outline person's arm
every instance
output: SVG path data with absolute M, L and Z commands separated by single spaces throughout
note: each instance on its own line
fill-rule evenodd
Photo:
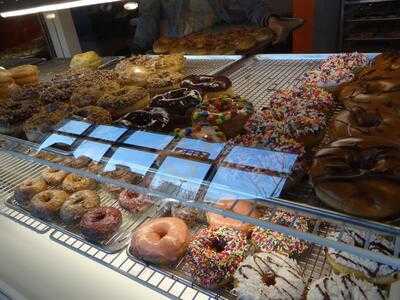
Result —
M 238 4 L 242 7 L 245 12 L 248 21 L 255 25 L 262 27 L 262 26 L 266 26 L 268 19 L 272 14 L 272 12 L 270 8 L 267 3 L 267 0 L 236 0 L 237 4 Z
M 152 48 L 154 41 L 158 39 L 160 34 L 160 28 L 161 6 L 161 0 L 144 0 L 140 1 L 139 8 L 139 12 L 140 16 L 137 18 L 136 23 L 137 25 L 134 39 L 131 47 L 133 51 L 153 49 Z

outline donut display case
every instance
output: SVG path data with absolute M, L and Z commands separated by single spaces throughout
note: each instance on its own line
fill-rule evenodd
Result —
M 54 75 L 51 80 L 9 92 L 9 101 L 24 102 L 27 94 L 41 102 L 41 108 L 21 124 L 14 121 L 24 115 L 12 116 L 8 106 L 1 106 L 0 163 L 1 215 L 28 229 L 35 235 L 96 263 L 168 298 L 177 299 L 327 299 L 340 293 L 345 299 L 398 299 L 398 277 L 400 273 L 400 207 L 396 198 L 399 187 L 400 137 L 396 132 L 396 123 L 400 121 L 397 76 L 400 55 L 396 53 L 374 54 L 346 53 L 346 54 L 226 56 L 185 56 L 177 55 L 143 56 L 120 59 L 92 71 L 72 70 Z M 59 100 L 68 94 L 70 100 Z M 107 109 L 112 104 L 116 112 Z

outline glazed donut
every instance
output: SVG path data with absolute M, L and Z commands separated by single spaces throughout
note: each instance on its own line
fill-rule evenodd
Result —
M 110 124 L 112 121 L 111 114 L 106 110 L 101 107 L 97 106 L 86 106 L 76 110 L 73 115 L 74 116 L 80 119 L 87 121 L 92 124 Z
M 115 123 L 123 126 L 134 129 L 156 131 L 169 132 L 172 128 L 172 121 L 169 116 L 168 112 L 161 108 L 154 108 L 143 110 L 138 110 L 134 112 L 128 114 L 124 116 L 119 120 Z
M 153 204 L 153 202 L 148 196 L 138 193 L 134 191 L 127 190 L 123 190 L 120 194 L 118 198 L 119 205 L 123 208 L 127 210 L 132 213 L 138 213 L 142 212 L 148 208 Z
M 143 224 L 133 233 L 131 242 L 130 251 L 136 256 L 146 261 L 153 263 L 165 265 L 171 264 L 177 262 L 180 257 L 185 253 L 190 239 L 190 233 L 186 224 L 181 219 L 170 217 L 164 217 L 162 218 L 157 218 Z
M 181 85 L 182 88 L 194 89 L 199 90 L 205 99 L 210 99 L 218 97 L 225 95 L 233 96 L 232 83 L 228 77 L 222 76 L 197 75 L 196 75 L 190 75 L 182 80 Z
M 313 281 L 309 287 L 306 300 L 315 300 L 338 299 L 362 299 L 385 300 L 387 298 L 380 289 L 369 282 L 357 279 L 348 274 L 339 276 L 334 274 Z
M 42 178 L 38 177 L 33 179 L 29 178 L 25 180 L 15 189 L 14 193 L 14 197 L 17 203 L 22 206 L 27 206 L 30 202 L 32 198 L 32 197 L 41 192 L 45 191 L 47 188 L 47 184 Z
M 239 299 L 302 299 L 306 290 L 305 280 L 302 275 L 303 271 L 295 260 L 289 258 L 277 253 L 271 252 L 269 253 L 256 253 L 246 258 L 239 266 L 234 275 L 235 288 L 233 290 L 237 295 Z
M 95 180 L 77 175 L 78 174 L 68 174 L 62 183 L 62 188 L 69 193 L 74 193 L 78 191 L 87 190 L 95 190 L 97 186 L 97 184 Z
M 400 131 L 397 129 L 400 128 L 400 115 L 398 116 L 388 110 L 380 109 L 368 111 L 361 107 L 354 107 L 352 108 L 341 112 L 335 117 L 330 128 L 330 133 L 329 137 L 335 140 L 342 138 L 365 136 L 378 136 L 383 137 L 400 142 Z
M 106 240 L 116 233 L 120 227 L 122 223 L 122 216 L 121 211 L 117 209 L 112 207 L 96 207 L 98 208 L 93 208 L 86 212 L 82 217 L 79 225 L 81 230 L 81 232 L 86 239 L 93 242 L 98 242 Z
M 61 190 L 46 190 L 39 193 L 34 196 L 31 201 L 32 207 L 32 212 L 31 210 L 32 215 L 37 217 L 41 219 L 50 221 L 54 219 L 58 216 L 59 211 L 61 207 L 68 197 L 67 193 Z
M 250 238 L 253 245 L 259 252 L 276 252 L 291 258 L 297 258 L 303 254 L 308 248 L 308 244 L 302 240 L 282 233 L 259 227 L 255 227 Z M 309 231 L 308 219 L 304 217 L 295 215 L 278 209 L 271 219 L 271 211 L 267 210 L 265 214 L 261 219 L 272 223 L 289 227 L 289 226 L 298 231 L 305 232 Z
M 240 200 L 235 201 L 233 200 L 220 200 L 215 206 L 222 209 L 231 211 L 237 214 L 245 215 L 251 217 L 256 218 L 260 217 L 260 213 L 254 207 L 254 203 L 250 201 Z M 208 223 L 210 227 L 228 227 L 236 229 L 244 232 L 248 232 L 252 227 L 252 225 L 230 218 L 222 216 L 222 215 L 210 212 L 206 213 Z
M 249 102 L 238 96 L 231 97 L 225 95 L 220 97 L 204 101 L 202 105 L 193 112 L 192 119 L 194 125 L 199 124 L 207 124 L 219 127 L 228 139 L 236 136 L 244 132 L 244 126 L 253 112 L 253 105 Z
M 150 96 L 147 91 L 143 88 L 139 87 L 127 87 L 117 90 L 109 92 L 100 97 L 101 98 L 97 101 L 97 105 L 109 111 L 113 119 L 117 119 L 130 112 L 146 108 L 148 105 L 150 100 Z
M 198 284 L 209 289 L 214 289 L 222 286 L 230 282 L 235 271 L 246 255 L 250 247 L 245 234 L 237 230 L 225 227 L 217 228 L 205 228 L 200 230 L 189 245 L 187 252 L 183 259 L 182 269 L 186 273 Z
M 68 173 L 62 170 L 48 168 L 44 171 L 43 171 L 41 175 L 42 177 L 47 183 L 48 184 L 52 186 L 56 186 L 60 185 L 68 174 Z
M 154 97 L 151 101 L 150 106 L 153 107 L 161 107 L 165 109 L 171 116 L 179 122 L 186 124 L 190 119 L 191 114 L 194 108 L 202 102 L 202 98 L 200 94 L 197 90 L 192 90 L 184 88 L 174 90 Z
M 103 176 L 108 177 L 115 180 L 119 180 L 128 183 L 134 184 L 138 184 L 142 181 L 143 177 L 143 176 L 133 173 L 124 169 L 116 169 L 118 170 L 103 172 L 102 174 Z M 121 187 L 110 185 L 105 185 L 105 189 L 109 192 L 117 195 L 121 193 L 123 189 Z
M 22 65 L 8 70 L 15 81 L 17 85 L 28 85 L 37 84 L 39 79 L 38 77 L 39 75 L 39 70 L 37 66 L 31 65 Z
M 100 206 L 100 201 L 98 196 L 96 192 L 91 190 L 83 190 L 74 193 L 68 197 L 69 198 L 65 201 L 60 210 L 60 219 L 66 224 L 75 224 L 79 222 L 84 214 L 90 209 Z
M 376 137 L 362 137 L 358 138 L 349 138 L 336 141 L 330 144 L 315 154 L 310 173 L 311 183 L 318 198 L 328 206 L 340 211 L 356 216 L 375 219 L 389 218 L 400 213 L 400 203 L 397 199 L 400 192 L 400 186 L 398 182 L 400 167 L 400 144 Z
M 348 274 L 352 274 L 358 278 L 365 280 L 378 285 L 389 285 L 398 279 L 400 275 L 400 268 L 393 266 L 381 263 L 359 256 L 346 252 L 338 250 L 329 247 L 326 252 L 327 256 L 327 260 L 334 270 L 339 273 Z M 332 232 L 328 234 L 328 238 L 353 246 L 362 248 L 375 253 L 392 256 L 394 255 L 394 243 L 389 241 L 373 233 L 370 238 L 367 233 L 356 230 L 349 230 L 346 226 L 342 232 Z M 367 242 L 367 238 L 369 239 L 367 248 L 365 248 Z
M 66 159 L 62 161 L 62 164 L 69 167 L 79 169 L 87 167 L 90 164 L 91 160 L 91 159 L 85 156 L 80 156 L 76 158 L 75 157 L 71 157 L 67 158 Z

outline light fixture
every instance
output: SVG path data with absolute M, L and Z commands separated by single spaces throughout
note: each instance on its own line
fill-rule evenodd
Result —
M 138 8 L 138 3 L 136 2 L 128 2 L 126 3 L 125 3 L 123 7 L 124 7 L 125 10 L 134 10 Z
M 46 15 L 45 13 L 45 18 L 51 20 L 51 19 L 55 19 L 56 18 L 56 14 L 54 13 L 47 13 Z
M 53 11 L 72 8 L 84 6 L 94 5 L 98 4 L 114 2 L 118 2 L 121 0 L 78 0 L 76 1 L 69 1 L 61 3 L 55 4 L 44 5 L 35 7 L 10 11 L 1 12 L 0 15 L 5 18 L 10 17 L 19 16 L 38 13 Z

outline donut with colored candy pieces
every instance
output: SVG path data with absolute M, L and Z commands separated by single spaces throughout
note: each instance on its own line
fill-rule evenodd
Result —
M 181 83 L 181 87 L 192 89 L 196 89 L 200 91 L 205 98 L 211 98 L 218 97 L 224 95 L 233 95 L 232 87 L 232 83 L 228 77 L 224 76 L 195 75 L 191 75 L 184 78 Z
M 380 299 L 385 300 L 387 298 L 383 292 L 377 287 L 366 281 L 360 280 L 348 274 L 344 275 L 338 275 L 332 274 L 329 276 L 321 278 L 312 282 L 307 293 L 307 299 L 319 300 L 334 299 L 367 299 L 376 300 Z
M 359 278 L 373 283 L 379 285 L 389 285 L 398 279 L 400 275 L 400 268 L 374 261 L 370 259 L 355 255 L 344 251 L 328 248 L 327 251 L 327 259 L 329 263 L 336 272 L 353 274 L 355 276 Z M 394 254 L 394 243 L 380 236 L 373 234 L 369 238 L 368 233 L 357 230 L 351 230 L 345 227 L 343 232 L 332 232 L 328 234 L 328 238 L 337 241 L 357 247 L 361 248 L 365 248 L 367 242 L 369 242 L 367 250 L 376 253 L 391 256 Z
M 192 118 L 193 124 L 207 124 L 219 127 L 221 131 L 223 131 L 227 138 L 231 138 L 243 133 L 245 124 L 254 111 L 253 104 L 238 96 L 229 96 L 225 95 L 220 97 L 204 101 L 202 105 L 193 112 Z
M 213 289 L 220 287 L 230 282 L 237 267 L 242 262 L 250 248 L 250 244 L 247 242 L 246 234 L 231 228 L 222 227 L 218 228 L 205 228 L 200 230 L 189 245 L 183 260 L 182 268 L 185 273 L 192 278 L 194 282 L 206 288 Z
M 269 252 L 274 251 L 289 257 L 294 258 L 298 257 L 306 251 L 309 247 L 307 243 L 297 238 L 286 235 L 282 233 L 273 231 L 269 229 L 264 229 L 256 226 L 251 235 L 251 241 L 257 251 L 264 252 Z M 293 228 L 298 231 L 305 232 L 309 231 L 309 219 L 286 212 L 278 209 L 270 220 L 271 212 L 267 211 L 265 215 L 261 219 L 272 223 Z
M 268 253 L 256 253 L 246 258 L 239 266 L 234 275 L 235 287 L 232 291 L 241 299 L 285 299 L 299 300 L 304 298 L 304 294 L 306 290 L 305 278 L 301 275 L 304 273 L 296 261 L 285 256 L 274 252 Z

